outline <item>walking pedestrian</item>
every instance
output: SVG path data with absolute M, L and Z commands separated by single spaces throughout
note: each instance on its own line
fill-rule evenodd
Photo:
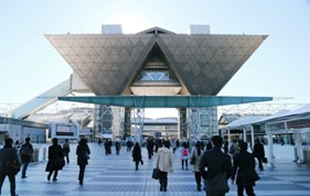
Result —
M 169 149 L 170 147 L 170 142 L 168 141 L 164 141 L 163 143 L 163 147 L 159 148 L 157 153 L 157 157 L 155 163 L 155 167 L 159 169 L 159 175 L 160 191 L 164 191 L 165 192 L 167 191 L 168 179 L 168 172 L 172 172 L 173 171 L 172 166 L 173 168 L 173 152 Z
M 119 155 L 120 153 L 121 147 L 120 142 L 117 141 L 115 144 L 116 155 Z
M 181 160 L 182 170 L 184 169 L 184 163 L 185 165 L 186 170 L 188 170 L 188 160 L 190 157 L 190 155 L 187 143 L 185 141 L 184 143 L 183 141 L 182 146 L 180 149 L 180 156 Z
M 9 138 L 5 140 L 5 144 L 3 148 L 0 151 L 0 194 L 1 196 L 1 192 L 2 186 L 6 176 L 8 176 L 10 183 L 10 190 L 11 196 L 18 196 L 16 193 L 16 181 L 15 177 L 20 169 L 20 165 L 21 165 L 20 161 L 18 158 L 17 151 L 13 148 L 12 143 L 13 145 L 13 139 Z M 13 167 L 9 167 L 10 164 Z
M 262 144 L 259 139 L 256 139 L 253 150 L 253 154 L 255 158 L 256 157 L 258 161 L 259 165 L 258 166 L 260 170 L 263 170 L 264 169 L 263 164 L 263 160 L 265 156 L 264 146 Z
M 238 144 L 236 140 L 233 140 L 231 145 L 230 146 L 229 152 L 232 156 L 233 157 L 239 152 L 239 148 Z
M 89 147 L 87 143 L 87 139 L 83 138 L 81 138 L 78 144 L 76 151 L 77 159 L 77 163 L 79 166 L 79 174 L 78 178 L 80 186 L 81 185 L 83 185 L 84 175 L 86 166 L 88 163 L 89 156 L 91 152 L 90 151 Z
M 111 150 L 112 142 L 109 138 L 108 140 L 106 140 L 104 144 L 106 156 L 110 154 L 111 154 Z
M 221 136 L 217 135 L 211 138 L 213 148 L 204 152 L 201 157 L 199 165 L 199 169 L 204 180 L 206 196 L 223 196 L 229 191 L 229 187 L 227 183 L 227 179 L 231 177 L 232 173 L 232 169 L 231 160 L 230 156 L 222 151 L 223 139 Z
M 138 167 L 140 162 L 143 163 L 141 152 L 141 148 L 138 142 L 137 141 L 133 149 L 132 154 L 133 161 L 135 162 L 135 169 L 138 170 Z
M 22 174 L 21 178 L 25 178 L 27 177 L 26 175 L 26 171 L 29 164 L 32 158 L 33 152 L 34 152 L 32 144 L 30 142 L 31 139 L 28 136 L 26 139 L 25 137 L 25 142 L 21 147 L 20 151 L 20 155 L 23 166 L 22 170 Z
M 173 139 L 171 142 L 171 147 L 173 151 L 173 153 L 174 155 L 177 148 L 176 139 Z
M 53 174 L 53 180 L 55 183 L 58 179 L 57 180 L 58 171 L 63 169 L 62 168 L 64 167 L 65 163 L 62 146 L 58 144 L 58 140 L 57 138 L 53 138 L 52 140 L 52 144 L 48 149 L 48 163 L 47 163 L 45 171 L 49 173 L 47 177 L 48 182 Z
M 254 157 L 251 153 L 247 152 L 247 147 L 248 147 L 247 143 L 243 141 L 239 141 L 239 144 L 240 152 L 236 154 L 233 158 L 233 173 L 231 179 L 232 186 L 233 185 L 235 181 L 235 176 L 236 178 L 237 190 L 238 196 L 243 196 L 243 192 L 245 188 L 246 194 L 249 196 L 255 196 L 253 186 L 255 186 L 255 181 L 258 180 L 257 176 L 258 176 L 255 170 L 255 161 Z M 236 176 L 237 173 L 237 178 Z
M 132 147 L 132 141 L 128 140 L 127 140 L 126 144 L 127 148 L 127 152 L 130 152 Z
M 63 153 L 65 158 L 66 158 L 67 163 L 68 165 L 70 161 L 69 158 L 70 149 L 69 140 L 68 139 L 65 139 L 65 143 L 63 145 Z
M 196 184 L 198 192 L 199 191 L 201 191 L 201 174 L 199 168 L 199 164 L 201 157 L 202 154 L 201 143 L 200 141 L 197 141 L 195 145 L 195 148 L 191 156 L 191 164 L 193 164 L 193 169 L 195 177 Z
M 148 137 L 147 142 L 146 146 L 147 144 L 148 158 L 151 159 L 152 158 L 154 150 L 154 144 L 153 139 L 149 138 Z

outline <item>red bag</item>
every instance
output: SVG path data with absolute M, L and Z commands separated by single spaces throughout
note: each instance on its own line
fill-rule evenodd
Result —
M 182 151 L 183 156 L 187 156 L 188 154 L 188 150 L 187 149 L 183 149 L 183 153 Z

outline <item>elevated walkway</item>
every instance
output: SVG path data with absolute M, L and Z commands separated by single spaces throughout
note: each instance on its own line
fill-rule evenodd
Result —
M 14 118 L 20 119 L 24 119 L 31 114 L 36 112 L 45 107 L 57 101 L 59 97 L 68 95 L 72 90 L 72 79 L 70 76 L 70 78 L 62 82 L 56 86 L 47 91 L 32 99 L 22 105 L 18 107 L 12 111 L 11 116 Z

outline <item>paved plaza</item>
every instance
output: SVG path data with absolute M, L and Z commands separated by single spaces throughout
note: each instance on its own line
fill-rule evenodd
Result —
M 70 196 L 99 196 L 103 195 L 110 196 L 154 196 L 158 195 L 181 196 L 203 196 L 205 192 L 197 192 L 193 173 L 190 168 L 188 171 L 181 169 L 181 162 L 177 153 L 174 156 L 174 172 L 168 175 L 169 181 L 167 192 L 160 192 L 158 181 L 152 179 L 151 174 L 154 163 L 154 157 L 150 161 L 147 157 L 147 150 L 143 148 L 144 165 L 140 166 L 137 172 L 131 157 L 131 153 L 126 151 L 125 147 L 122 148 L 120 156 L 115 155 L 114 147 L 111 155 L 105 157 L 104 148 L 94 143 L 90 143 L 91 155 L 85 174 L 84 185 L 80 186 L 78 180 L 78 166 L 76 165 L 75 144 L 71 144 L 71 160 L 70 164 L 65 166 L 59 173 L 57 182 L 47 181 L 47 173 L 44 171 L 46 162 L 32 163 L 29 167 L 27 174 L 28 178 L 22 180 L 19 172 L 17 176 L 17 193 L 21 196 L 59 196 L 63 195 Z M 275 162 L 276 166 L 273 170 L 266 167 L 264 171 L 257 171 L 262 179 L 256 184 L 255 191 L 257 196 L 310 196 L 310 165 L 296 165 L 293 161 L 292 147 L 288 146 L 275 146 L 275 153 L 279 154 Z M 9 183 L 7 177 L 2 188 L 2 195 L 9 196 Z M 231 189 L 227 196 L 236 196 L 236 186 L 230 185 Z

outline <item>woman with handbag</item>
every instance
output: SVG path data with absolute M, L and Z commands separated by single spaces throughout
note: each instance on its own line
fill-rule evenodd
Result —
M 58 140 L 57 138 L 53 138 L 52 141 L 53 144 L 48 148 L 48 163 L 47 163 L 45 171 L 49 172 L 48 177 L 47 175 L 47 179 L 49 182 L 51 177 L 53 173 L 53 180 L 54 182 L 58 180 L 57 179 L 58 171 L 63 169 L 62 168 L 64 167 L 65 163 L 63 151 L 62 147 L 58 144 Z
M 87 139 L 83 138 L 81 138 L 77 147 L 76 151 L 77 159 L 77 164 L 79 165 L 80 171 L 79 169 L 79 174 L 78 178 L 80 186 L 81 185 L 83 185 L 83 182 L 86 165 L 88 164 L 88 161 L 90 152 L 89 148 L 87 144 Z
M 191 156 L 190 160 L 190 164 L 193 165 L 193 170 L 195 175 L 195 179 L 198 191 L 201 191 L 201 181 L 202 177 L 199 168 L 199 164 L 202 153 L 202 146 L 200 141 L 197 141 L 195 145 L 195 148 Z
M 243 141 L 239 141 L 239 144 L 240 152 L 236 154 L 233 158 L 233 168 L 234 166 L 233 173 L 231 180 L 232 184 L 234 184 L 235 180 L 235 176 L 236 178 L 237 190 L 238 196 L 243 196 L 243 192 L 245 188 L 246 194 L 249 196 L 255 196 L 253 186 L 255 186 L 255 181 L 259 180 L 260 179 L 258 175 L 255 170 L 255 161 L 254 157 L 251 153 L 247 152 L 247 143 Z
M 155 163 L 155 168 L 158 168 L 159 172 L 159 175 L 160 191 L 164 191 L 165 192 L 167 191 L 168 179 L 168 172 L 172 172 L 173 158 L 173 154 L 172 150 L 168 149 L 170 148 L 170 142 L 167 140 L 163 142 L 163 147 L 158 149 L 157 156 Z

